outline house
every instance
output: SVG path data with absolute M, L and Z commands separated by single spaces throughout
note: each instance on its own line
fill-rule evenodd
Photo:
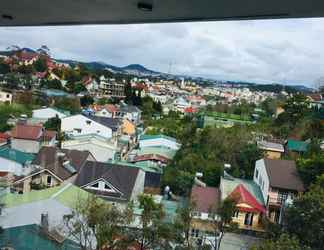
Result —
M 15 227 L 7 228 L 0 234 L 0 249 L 41 249 L 54 250 L 58 249 L 73 250 L 80 250 L 80 246 L 75 242 L 69 239 L 59 237 L 56 233 L 52 234 L 50 232 L 46 232 L 40 225 L 36 224 L 32 224 L 30 225 L 24 225 Z M 28 248 L 26 248 L 26 244 L 28 241 Z
M 11 148 L 28 153 L 38 153 L 38 152 L 42 146 L 54 146 L 56 142 L 56 131 L 45 130 L 42 125 L 31 125 L 23 123 L 17 123 L 15 127 L 11 130 Z
M 81 151 L 75 150 L 59 149 L 55 147 L 42 147 L 36 157 L 31 164 L 35 169 L 29 174 L 25 176 L 22 176 L 16 179 L 13 184 L 14 189 L 18 192 L 23 193 L 31 191 L 33 189 L 37 189 L 56 186 L 64 182 L 68 182 L 71 183 L 82 167 L 87 161 L 95 161 L 95 159 L 89 151 Z
M 237 224 L 240 229 L 250 230 L 257 231 L 264 231 L 263 226 L 261 222 L 261 218 L 265 215 L 266 211 L 264 200 L 262 193 L 259 187 L 256 183 L 251 180 L 242 179 L 233 177 L 228 175 L 224 175 L 221 179 L 220 184 L 221 200 L 228 198 L 232 199 L 236 204 L 237 211 L 233 216 L 232 221 Z
M 96 160 L 102 162 L 106 162 L 110 160 L 115 160 L 116 156 L 120 151 L 120 149 L 115 143 L 108 139 L 99 135 L 95 134 L 89 134 L 85 135 L 75 136 L 70 137 L 62 142 L 62 149 L 77 150 L 82 151 L 87 150 L 94 156 Z
M 267 209 L 267 216 L 273 221 L 279 223 L 281 222 L 281 208 L 282 206 L 288 198 L 292 199 L 301 193 L 305 190 L 304 186 L 298 174 L 296 167 L 295 162 L 290 160 L 268 159 L 264 158 L 256 161 L 253 180 L 255 184 L 259 186 Z
M 145 176 L 145 172 L 138 168 L 124 166 L 108 163 L 88 161 L 81 169 L 75 181 L 75 185 L 106 200 L 117 203 L 122 206 L 125 206 L 128 202 L 132 200 L 136 200 L 138 195 L 144 191 Z
M 4 178 L 8 181 L 12 180 L 15 176 L 20 176 L 24 174 L 24 171 L 27 166 L 31 163 L 35 156 L 33 154 L 27 153 L 22 152 L 11 148 L 7 146 L 2 146 L 4 147 L 0 147 L 0 178 Z
M 194 185 L 191 191 L 190 199 L 194 206 L 194 214 L 193 219 L 191 223 L 191 237 L 199 238 L 200 237 L 207 234 L 214 234 L 215 227 L 212 220 L 216 219 L 211 217 L 214 216 L 213 209 L 214 211 L 218 208 L 220 201 L 220 189 L 213 187 L 206 187 L 198 186 Z
M 45 107 L 47 108 L 36 109 L 32 111 L 32 118 L 39 120 L 41 122 L 45 122 L 49 119 L 52 118 L 57 117 L 60 119 L 64 118 L 70 115 L 71 114 L 67 111 L 63 111 L 52 107 Z
M 74 115 L 66 117 L 62 119 L 61 120 L 61 131 L 65 133 L 67 135 L 76 136 L 90 134 L 97 134 L 108 139 L 113 137 L 113 133 L 112 128 L 99 122 L 94 119 L 93 116 L 86 116 L 79 114 L 75 115 Z
M 294 140 L 292 139 L 288 139 L 287 142 L 287 150 L 291 152 L 299 153 L 303 153 L 307 152 L 307 150 L 309 143 L 305 141 Z
M 13 97 L 12 93 L 4 91 L 0 91 L 0 102 L 4 103 L 8 103 L 11 104 L 12 102 Z
M 117 117 L 118 108 L 115 105 L 111 104 L 102 105 L 94 104 L 95 105 L 90 105 L 89 108 L 94 111 L 94 115 L 97 116 L 104 117 L 113 118 Z
M 118 112 L 119 116 L 119 117 L 128 119 L 128 120 L 132 122 L 136 125 L 140 124 L 141 120 L 141 115 L 142 111 L 140 109 L 133 105 L 128 105 L 122 102 L 120 105 Z
M 177 143 L 176 139 L 168 136 L 162 135 L 141 135 L 139 139 L 139 146 L 140 148 L 149 147 L 164 147 L 169 148 L 175 150 L 179 150 L 181 146 L 181 144 Z
M 125 96 L 125 84 L 124 82 L 122 83 L 117 82 L 116 79 L 112 78 L 104 78 L 106 77 L 102 75 L 100 78 L 99 87 L 103 94 L 114 98 L 124 98 Z
M 122 131 L 122 123 L 123 123 L 122 119 L 118 118 L 101 117 L 97 116 L 88 116 L 88 118 L 95 122 L 96 122 L 106 127 L 111 129 L 113 137 L 117 137 L 117 136 L 121 135 Z
M 258 141 L 257 144 L 258 148 L 264 151 L 266 157 L 272 159 L 280 159 L 285 150 L 282 144 L 271 142 L 266 141 L 262 140 L 264 141 Z
M 176 100 L 175 98 L 174 105 L 178 111 L 183 112 L 183 110 L 190 107 L 191 105 L 186 99 L 180 96 L 180 98 L 179 96 Z

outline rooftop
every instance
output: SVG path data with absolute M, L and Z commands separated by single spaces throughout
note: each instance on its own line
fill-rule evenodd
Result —
M 270 186 L 277 188 L 280 188 L 290 190 L 304 191 L 304 186 L 299 176 L 298 175 L 297 169 L 294 161 L 290 160 L 270 159 L 263 159 L 270 183 Z
M 27 153 L 13 149 L 7 146 L 3 146 L 5 147 L 0 147 L 0 157 L 3 158 L 20 163 L 20 164 L 24 164 L 28 161 L 32 161 L 35 157 L 33 154 Z
M 145 134 L 140 136 L 140 140 L 145 140 L 160 139 L 165 139 L 170 140 L 176 142 L 176 139 L 172 137 L 161 134 L 157 135 L 149 135 Z
M 191 200 L 195 202 L 196 209 L 200 212 L 209 213 L 210 209 L 214 207 L 219 205 L 220 197 L 220 192 L 218 188 L 212 187 L 206 187 L 194 186 L 191 191 Z
M 257 144 L 260 149 L 267 150 L 275 151 L 280 152 L 284 152 L 284 148 L 282 144 L 272 142 L 264 141 L 259 141 Z
M 287 146 L 288 150 L 292 151 L 301 152 L 305 152 L 307 151 L 308 143 L 303 141 L 294 140 L 292 139 L 288 139 Z

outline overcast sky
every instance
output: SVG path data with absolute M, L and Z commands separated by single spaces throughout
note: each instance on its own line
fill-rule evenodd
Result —
M 289 19 L 287 20 L 248 21 L 209 22 L 201 23 L 146 24 L 134 25 L 47 27 L 0 28 L 0 49 L 2 50 L 14 44 L 24 47 L 37 48 L 44 44 L 50 48 L 53 57 L 63 59 L 70 59 L 86 61 L 100 61 L 119 66 L 137 63 L 157 71 L 168 72 L 171 63 L 171 73 L 207 76 L 225 80 L 240 80 L 270 83 L 277 82 L 292 84 L 301 84 L 312 86 L 315 80 L 324 75 L 324 19 Z

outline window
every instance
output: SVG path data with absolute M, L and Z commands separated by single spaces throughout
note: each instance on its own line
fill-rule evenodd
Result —
M 288 196 L 288 194 L 289 193 L 280 191 L 278 192 L 278 196 L 277 200 L 279 204 L 281 204 L 285 202 Z
M 256 169 L 255 174 L 255 178 L 258 179 L 259 172 L 258 169 Z
M 89 125 L 91 124 L 91 121 L 90 120 L 86 120 L 86 124 Z
M 239 214 L 239 211 L 236 211 L 234 212 L 232 217 L 238 218 Z
M 47 185 L 50 186 L 52 182 L 52 178 L 49 174 L 47 177 Z
M 93 188 L 99 188 L 99 182 L 96 183 L 91 186 Z
M 81 133 L 82 129 L 78 128 L 74 128 L 74 131 L 78 132 L 76 133 Z

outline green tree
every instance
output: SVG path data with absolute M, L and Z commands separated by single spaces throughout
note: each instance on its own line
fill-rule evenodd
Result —
M 317 177 L 323 174 L 324 174 L 324 154 L 320 153 L 316 154 L 315 154 L 309 158 L 299 158 L 297 161 L 297 167 L 299 174 L 303 181 L 307 188 L 308 187 L 309 187 L 311 183 L 314 183 Z
M 52 80 L 48 80 L 46 83 L 46 88 L 51 89 L 59 89 L 59 90 L 63 89 L 63 87 L 61 81 L 57 80 L 58 79 L 54 79 Z
M 56 116 L 56 117 L 51 118 L 47 120 L 44 124 L 44 127 L 49 130 L 53 130 L 59 132 L 60 132 L 61 122 L 61 121 L 57 115 Z
M 286 227 L 287 232 L 292 235 L 295 235 L 303 245 L 305 245 L 313 249 L 318 250 L 323 249 L 324 229 L 323 231 L 324 219 L 324 194 L 323 181 L 323 177 L 319 178 L 317 183 L 313 184 L 308 192 L 294 200 L 293 205 L 287 208 L 285 215 Z
M 43 72 L 47 70 L 47 66 L 45 58 L 41 57 L 39 57 L 34 63 L 33 65 L 36 71 L 39 72 Z
M 258 246 L 254 246 L 249 249 L 252 250 L 302 250 L 311 249 L 304 247 L 302 247 L 299 242 L 295 237 L 290 237 L 290 236 L 286 234 L 282 234 L 279 239 L 275 239 L 265 240 L 262 244 Z

